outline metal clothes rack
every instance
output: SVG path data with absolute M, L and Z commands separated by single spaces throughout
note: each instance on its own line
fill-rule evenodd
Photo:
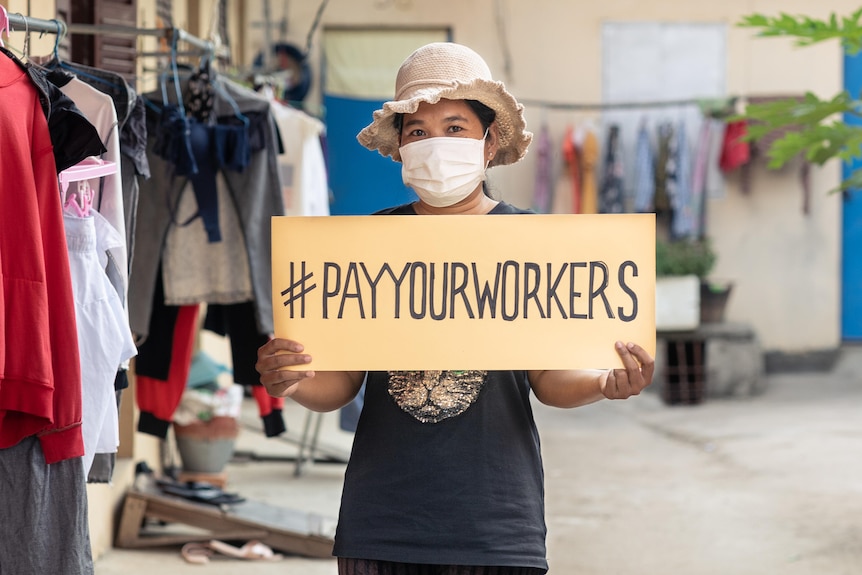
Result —
M 15 32 L 34 32 L 56 34 L 62 38 L 68 34 L 104 34 L 120 36 L 151 36 L 164 38 L 170 41 L 175 38 L 204 52 L 215 54 L 216 46 L 213 42 L 201 39 L 180 28 L 140 28 L 116 25 L 76 24 L 68 24 L 58 19 L 45 19 L 30 17 L 15 13 L 8 13 L 8 22 Z
M 31 17 L 15 13 L 7 13 L 8 21 L 14 32 L 20 32 L 24 31 L 55 34 L 65 34 L 67 29 L 66 24 L 60 20 L 49 20 Z

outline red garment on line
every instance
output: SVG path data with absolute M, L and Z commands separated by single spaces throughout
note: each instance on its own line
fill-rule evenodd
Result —
M 197 330 L 197 323 L 200 306 L 196 305 L 179 306 L 174 329 L 170 364 L 167 381 L 140 375 L 136 375 L 136 401 L 141 412 L 146 413 L 167 424 L 173 420 L 173 416 L 181 400 L 188 381 Z
M 258 406 L 259 414 L 262 418 L 268 416 L 275 410 L 282 410 L 284 406 L 284 398 L 270 396 L 266 388 L 262 385 L 253 385 L 251 388 L 253 396 Z
M 748 163 L 750 159 L 750 147 L 749 142 L 742 139 L 747 133 L 747 124 L 745 120 L 740 120 L 727 123 L 725 129 L 719 163 L 721 169 L 725 172 L 733 171 L 735 169 Z
M 38 435 L 47 464 L 84 455 L 81 431 L 82 405 L 81 374 L 71 277 L 54 155 L 46 118 L 39 102 L 36 89 L 21 68 L 4 54 L 0 53 L 0 202 L 5 207 L 0 212 L 0 449 L 17 445 L 23 438 Z
M 580 156 L 579 151 L 574 142 L 574 131 L 572 126 L 568 126 L 565 133 L 562 145 L 563 156 L 568 169 L 572 187 L 572 213 L 577 214 L 581 213 L 582 198 L 581 175 Z

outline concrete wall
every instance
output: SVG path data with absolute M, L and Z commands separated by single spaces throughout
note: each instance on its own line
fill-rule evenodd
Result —
M 826 0 L 815 3 L 803 0 L 729 0 L 722 2 L 698 2 L 690 0 L 617 0 L 593 1 L 534 0 L 528 3 L 514 0 L 330 0 L 310 53 L 316 62 L 320 57 L 318 39 L 327 26 L 451 26 L 454 40 L 473 47 L 486 58 L 492 70 L 520 99 L 568 102 L 600 102 L 602 98 L 602 22 L 722 23 L 727 25 L 727 92 L 736 95 L 795 94 L 810 90 L 821 96 L 832 96 L 842 88 L 841 52 L 836 42 L 796 49 L 789 40 L 756 38 L 751 30 L 734 27 L 742 15 L 758 12 L 777 15 L 781 11 L 825 18 L 829 13 L 850 14 L 859 4 L 848 0 Z M 753 187 L 749 195 L 742 194 L 738 175 L 727 177 L 724 197 L 709 200 L 707 229 L 720 255 L 713 276 L 736 282 L 726 318 L 753 324 L 766 350 L 793 353 L 834 348 L 840 344 L 840 256 L 841 206 L 838 196 L 825 193 L 839 182 L 841 168 L 835 164 L 811 171 L 812 197 L 810 214 L 802 214 L 802 191 L 795 168 L 776 173 L 757 166 L 753 171 Z M 518 165 L 491 172 L 492 184 L 504 199 L 523 206 L 530 205 L 535 167 L 534 156 L 529 156 Z M 272 2 L 274 20 L 280 18 L 283 5 L 288 4 L 286 39 L 303 46 L 319 2 Z M 559 141 L 566 125 L 588 117 L 589 113 L 528 108 L 528 125 L 536 129 L 545 117 L 551 127 L 553 141 Z M 241 55 L 247 62 L 263 45 L 258 32 L 244 35 Z M 260 20 L 260 0 L 245 2 L 245 21 Z M 494 7 L 500 5 L 505 36 L 501 36 Z M 320 97 L 315 91 L 308 99 L 313 107 Z

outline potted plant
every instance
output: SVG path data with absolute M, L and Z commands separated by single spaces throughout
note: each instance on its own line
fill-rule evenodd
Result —
M 700 323 L 719 322 L 723 320 L 724 308 L 730 293 L 731 285 L 708 279 L 717 257 L 708 238 L 694 240 L 688 239 L 672 240 L 658 239 L 656 245 L 656 322 L 658 330 L 695 329 Z

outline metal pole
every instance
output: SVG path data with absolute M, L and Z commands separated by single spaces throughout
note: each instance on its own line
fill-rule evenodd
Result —
M 29 17 L 14 13 L 8 13 L 8 22 L 15 32 L 25 32 L 23 31 L 46 33 L 65 35 L 67 30 L 66 24 L 60 20 L 48 20 L 37 18 Z
M 179 28 L 139 28 L 117 25 L 107 25 L 79 24 L 75 23 L 67 26 L 68 32 L 74 34 L 99 34 L 123 36 L 153 36 L 171 39 L 173 35 L 176 35 L 177 39 L 207 52 L 213 52 L 215 48 L 213 43 L 199 38 Z

